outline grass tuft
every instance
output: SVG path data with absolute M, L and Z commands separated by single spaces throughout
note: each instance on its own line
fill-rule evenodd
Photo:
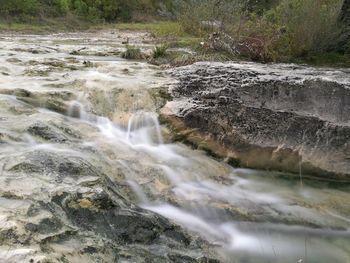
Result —
M 143 55 L 140 49 L 134 46 L 129 46 L 129 44 L 126 48 L 126 50 L 121 54 L 122 58 L 129 59 L 135 59 L 135 60 L 139 59 L 143 59 Z
M 167 50 L 168 50 L 168 46 L 164 44 L 162 44 L 157 46 L 153 49 L 152 56 L 155 59 L 159 58 L 166 57 L 168 53 Z

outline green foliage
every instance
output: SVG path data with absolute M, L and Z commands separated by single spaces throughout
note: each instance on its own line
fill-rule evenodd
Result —
M 128 21 L 132 18 L 134 13 L 137 12 L 145 14 L 146 13 L 156 15 L 159 9 L 171 7 L 172 0 L 163 1 L 159 0 L 90 0 L 0 0 L 0 14 L 3 16 L 15 18 L 19 16 L 46 17 L 51 17 L 64 16 L 70 13 L 75 14 L 89 21 L 105 21 L 109 22 L 120 21 Z
M 243 18 L 252 14 L 263 14 L 264 11 L 269 9 L 276 5 L 279 0 L 202 0 L 177 0 L 177 12 L 180 24 L 181 23 L 186 31 L 194 33 L 198 35 L 202 35 L 206 33 L 206 31 L 215 31 L 219 28 L 225 30 L 225 27 L 231 27 L 240 23 L 241 23 Z
M 56 7 L 56 9 L 60 15 L 65 15 L 69 12 L 70 8 L 70 0 L 56 0 L 54 3 Z
M 329 52 L 320 54 L 314 55 L 312 55 L 302 59 L 294 58 L 290 62 L 297 63 L 306 63 L 317 66 L 321 66 L 342 67 L 349 67 L 350 63 L 350 54 L 342 54 L 335 52 Z
M 134 46 L 130 46 L 128 45 L 127 44 L 126 49 L 122 54 L 122 58 L 129 59 L 143 59 L 143 55 L 140 49 Z
M 155 35 L 155 36 L 160 37 L 171 36 L 176 37 L 191 36 L 185 32 L 184 32 L 183 28 L 179 23 L 172 21 L 157 21 L 159 22 L 145 23 L 119 23 L 115 26 L 119 29 L 124 30 L 137 30 L 148 31 Z
M 245 1 L 241 1 L 243 10 L 247 11 L 251 13 L 255 13 L 261 15 L 265 12 L 264 11 L 268 10 L 272 8 L 277 4 L 278 4 L 279 0 L 258 0 L 260 1 L 254 0 L 247 0 Z
M 104 20 L 108 22 L 119 21 L 128 21 L 132 19 L 134 13 L 151 14 L 155 15 L 163 3 L 167 3 L 171 2 L 170 0 L 166 1 L 156 0 L 127 0 L 129 1 L 121 0 L 69 0 L 74 2 L 73 5 L 73 11 L 75 11 L 80 15 L 84 17 L 91 18 L 95 18 Z
M 155 59 L 159 58 L 164 57 L 167 55 L 168 46 L 164 44 L 160 45 L 159 45 L 154 48 L 152 53 L 152 57 Z
M 223 38 L 218 41 L 227 42 L 220 46 L 206 41 L 202 49 L 209 47 L 216 52 L 223 54 L 239 55 L 249 59 L 265 62 L 272 61 L 292 61 L 296 58 L 318 57 L 328 52 L 331 59 L 335 51 L 346 55 L 350 53 L 350 34 L 349 1 L 339 0 L 0 0 L 0 20 L 9 21 L 17 27 L 25 22 L 40 21 L 49 21 L 56 17 L 66 17 L 58 20 L 63 24 L 68 21 L 64 26 L 70 28 L 90 23 L 119 22 L 118 28 L 123 29 L 147 30 L 168 43 L 170 47 L 179 46 L 189 46 L 198 48 L 198 43 L 216 33 Z M 124 55 L 128 58 L 138 58 L 141 52 L 129 46 Z M 159 46 L 153 52 L 155 57 L 162 57 L 167 53 L 166 47 Z M 179 21 L 170 20 L 154 23 L 153 18 L 158 20 L 162 16 L 175 18 Z M 147 23 L 119 23 L 124 21 L 153 21 Z M 343 25 L 347 24 L 348 28 Z
M 275 8 L 267 12 L 266 15 L 267 19 L 273 23 L 278 25 L 286 31 L 283 39 L 285 47 L 285 51 L 289 52 L 293 56 L 304 56 L 310 53 L 320 53 L 326 51 L 330 46 L 334 45 L 335 40 L 338 38 L 341 32 L 341 26 L 339 23 L 339 18 L 343 0 L 282 0 L 280 4 Z
M 120 20 L 122 21 L 131 19 L 131 15 L 132 5 L 133 1 L 111 0 L 94 0 L 96 1 L 88 0 L 72 0 L 72 11 L 79 15 L 79 16 L 84 17 L 88 19 L 103 20 L 110 22 Z
M 340 22 L 343 0 L 263 0 L 259 1 L 253 0 L 185 0 L 179 1 L 178 18 L 185 31 L 198 36 L 211 36 L 214 31 L 217 38 L 209 37 L 208 46 L 220 52 L 228 52 L 234 55 L 240 54 L 250 59 L 264 62 L 273 61 L 284 61 L 294 57 L 304 57 L 322 53 L 330 50 L 334 50 L 344 31 Z
M 0 0 L 0 13 L 4 15 L 14 16 L 17 15 L 34 15 L 37 11 L 39 6 L 39 2 L 36 0 Z

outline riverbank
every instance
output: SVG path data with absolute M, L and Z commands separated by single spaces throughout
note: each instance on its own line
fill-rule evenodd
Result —
M 187 33 L 178 22 L 172 21 L 159 21 L 140 23 L 90 23 L 84 20 L 79 20 L 74 17 L 62 19 L 48 19 L 42 22 L 26 23 L 4 22 L 0 22 L 0 32 L 5 33 L 28 34 L 36 34 L 65 33 L 82 31 L 89 32 L 97 32 L 103 30 L 114 30 L 142 32 L 149 32 L 154 38 L 154 44 L 168 47 L 187 48 L 194 52 L 189 56 L 184 57 L 182 53 L 177 57 L 172 55 L 165 58 L 157 63 L 165 64 L 169 63 L 173 66 L 181 66 L 200 61 L 214 61 L 223 62 L 235 60 L 236 61 L 249 61 L 248 58 L 238 56 L 233 57 L 224 52 L 212 50 L 205 48 L 205 44 L 207 40 L 204 36 L 201 37 Z M 301 58 L 296 58 L 290 57 L 278 62 L 315 66 L 318 67 L 334 67 L 343 68 L 350 67 L 350 55 L 333 52 L 329 52 L 316 55 L 312 55 Z

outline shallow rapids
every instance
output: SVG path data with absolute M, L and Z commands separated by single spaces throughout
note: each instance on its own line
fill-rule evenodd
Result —
M 313 187 L 314 182 L 307 179 L 303 182 L 297 179 L 289 180 L 281 175 L 244 169 L 236 169 L 228 167 L 224 164 L 209 160 L 200 153 L 191 153 L 191 150 L 175 144 L 163 144 L 160 132 L 161 128 L 154 113 L 148 112 L 137 112 L 130 117 L 127 130 L 122 128 L 103 117 L 92 116 L 82 110 L 80 114 L 82 121 L 87 121 L 99 128 L 101 135 L 109 139 L 110 143 L 118 148 L 128 147 L 138 153 L 144 153 L 151 158 L 151 166 L 162 169 L 166 178 L 163 187 L 170 191 L 169 195 L 174 201 L 163 200 L 162 196 L 153 196 L 152 191 L 145 192 L 142 188 L 144 183 L 137 182 L 137 174 L 122 160 L 118 160 L 125 168 L 128 176 L 127 181 L 137 197 L 140 206 L 171 219 L 188 229 L 202 236 L 228 253 L 225 257 L 227 261 L 242 262 L 310 262 L 346 262 L 348 255 L 347 246 L 350 236 L 347 226 L 350 220 L 327 208 L 313 208 L 311 203 L 329 199 L 332 195 L 344 194 L 332 187 L 324 191 Z M 238 221 L 231 214 L 230 208 L 246 210 L 238 213 L 246 213 L 246 220 Z M 266 214 L 256 222 L 250 222 L 249 217 L 255 218 L 254 212 Z M 284 224 L 283 219 L 273 218 L 285 213 L 288 224 Z M 302 202 L 309 203 L 309 207 L 301 205 Z M 294 224 L 287 220 L 296 220 Z M 318 183 L 322 186 L 328 183 Z M 312 229 L 313 224 L 318 227 Z M 150 181 L 155 179 L 150 177 Z
M 110 34 L 105 33 L 92 39 L 90 34 L 55 35 L 51 37 L 31 36 L 3 36 L 0 40 L 0 175 L 28 153 L 36 151 L 45 154 L 57 153 L 69 159 L 84 156 L 115 183 L 115 190 L 124 198 L 133 202 L 140 207 L 169 219 L 193 234 L 202 237 L 214 247 L 223 262 L 296 262 L 324 262 L 341 263 L 350 262 L 350 185 L 346 183 L 318 180 L 302 174 L 295 175 L 236 168 L 207 156 L 204 152 L 192 149 L 180 143 L 172 143 L 168 129 L 159 123 L 157 111 L 164 101 L 159 96 L 159 91 L 170 80 L 160 73 L 160 69 L 142 62 L 127 61 L 111 55 L 115 51 L 123 50 L 123 46 Z M 24 176 L 20 178 L 0 178 L 0 193 L 10 192 L 26 198 L 25 193 L 48 197 L 58 188 L 68 186 L 73 183 L 65 178 L 43 185 L 39 179 L 29 179 Z M 3 208 L 16 206 L 14 202 L 3 200 L 0 204 Z M 11 253 L 0 252 L 0 258 L 12 258 Z M 97 179 L 92 174 L 85 184 Z M 86 61 L 92 62 L 93 67 L 86 67 Z M 0 227 L 6 227 L 4 220 Z

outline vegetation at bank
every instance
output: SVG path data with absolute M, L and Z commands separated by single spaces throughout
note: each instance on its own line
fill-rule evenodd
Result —
M 170 10 L 172 1 L 150 0 L 76 0 L 0 0 L 0 14 L 2 18 L 9 18 L 18 22 L 23 21 L 27 21 L 31 19 L 44 18 L 60 17 L 69 15 L 73 15 L 83 19 L 95 22 L 105 22 L 128 21 L 131 19 L 135 19 L 137 14 L 145 16 L 149 15 L 153 15 L 160 10 Z
M 275 61 L 294 62 L 303 60 L 317 63 L 319 61 L 333 63 L 336 57 L 347 64 L 350 60 L 349 21 L 343 16 L 350 11 L 344 0 L 281 0 L 277 1 L 271 0 L 261 1 L 203 0 L 183 1 L 183 6 L 179 20 L 186 32 L 192 32 L 197 35 L 206 36 L 208 48 L 221 52 L 227 53 L 230 57 L 242 57 L 256 61 L 267 62 Z
M 306 62 L 314 64 L 325 64 L 345 66 L 350 65 L 350 4 L 345 0 L 214 0 L 97 0 L 0 0 L 0 29 L 45 31 L 52 27 L 59 29 L 70 29 L 102 25 L 131 30 L 145 30 L 149 31 L 166 43 L 163 47 L 190 47 L 196 50 L 197 58 L 193 58 L 189 55 L 185 58 L 173 58 L 181 62 L 213 57 L 224 59 L 245 59 L 263 62 Z M 162 52 L 159 56 L 156 51 L 156 57 L 168 56 L 168 52 Z

